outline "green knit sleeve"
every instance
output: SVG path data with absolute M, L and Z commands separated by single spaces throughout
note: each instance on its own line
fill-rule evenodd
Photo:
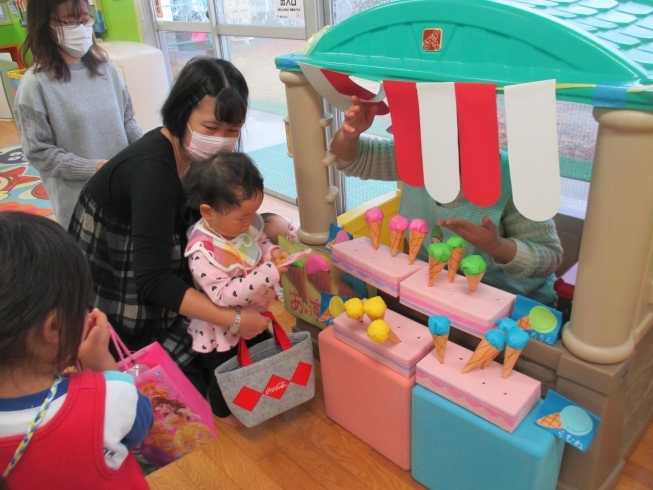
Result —
M 336 168 L 342 171 L 345 175 L 358 177 L 364 180 L 373 179 L 371 180 L 394 181 L 400 180 L 397 173 L 394 150 L 394 145 L 393 140 L 367 137 L 360 138 L 360 150 L 359 155 L 355 160 L 350 162 L 339 159 L 336 160 Z

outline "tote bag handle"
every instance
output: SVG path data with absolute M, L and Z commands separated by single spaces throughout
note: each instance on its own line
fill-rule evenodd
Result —
M 292 345 L 287 335 L 281 326 L 270 311 L 261 314 L 270 319 L 273 326 L 273 332 L 276 345 L 284 351 L 290 349 Z M 252 363 L 250 355 L 245 340 L 241 337 L 238 344 L 238 351 L 237 355 L 238 361 L 243 367 L 250 366 Z
M 126 362 L 128 361 L 135 365 L 135 361 L 133 359 L 130 351 L 121 339 L 117 333 L 111 325 L 109 325 L 111 337 L 114 347 L 117 352 L 121 362 L 126 368 Z
M 131 362 L 132 366 L 134 366 L 135 362 L 132 357 L 131 353 L 127 346 L 126 346 L 112 326 L 109 323 L 109 328 L 110 332 L 111 340 L 117 353 L 124 368 L 127 368 L 127 362 Z M 76 366 L 77 371 L 80 372 L 82 371 L 82 366 L 80 361 L 78 359 Z

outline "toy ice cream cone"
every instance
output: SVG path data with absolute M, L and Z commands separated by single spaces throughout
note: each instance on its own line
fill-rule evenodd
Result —
M 363 310 L 366 315 L 373 321 L 379 319 L 384 319 L 387 308 L 385 303 L 381 297 L 377 296 L 367 300 L 363 304 Z
M 388 336 L 388 340 L 391 342 L 396 344 L 401 342 L 401 339 L 396 335 L 392 329 L 389 329 Z
M 526 345 L 530 337 L 526 332 L 518 328 L 512 328 L 506 336 L 506 351 L 504 359 L 502 378 L 507 378 L 515 365 L 523 349 Z
M 440 226 L 436 224 L 435 224 L 432 229 L 430 238 L 431 242 L 429 243 L 440 243 L 444 242 L 444 235 L 442 230 Z
M 304 262 L 303 260 L 289 266 L 287 271 L 285 274 L 289 281 L 294 287 L 299 295 L 300 299 L 304 302 L 307 302 L 308 295 L 307 290 L 306 278 L 305 273 Z
M 347 231 L 343 230 L 339 230 L 335 236 L 335 238 L 331 241 L 326 244 L 326 248 L 330 249 L 336 244 L 351 240 L 351 238 Z
M 448 263 L 448 269 L 449 283 L 453 282 L 457 273 L 459 265 L 464 255 L 466 247 L 466 241 L 461 237 L 456 235 L 448 239 L 447 242 L 452 248 L 452 253 Z
M 375 320 L 368 325 L 367 333 L 370 339 L 375 342 L 382 343 L 388 341 L 393 343 L 397 343 L 401 342 L 398 336 L 392 331 L 387 323 L 383 320 Z
M 364 313 L 363 302 L 358 298 L 352 298 L 344 302 L 345 311 L 348 317 L 357 320 L 362 321 Z
M 475 292 L 477 289 L 482 279 L 483 275 L 480 275 L 476 276 L 472 276 L 474 277 L 467 276 L 468 286 L 469 284 L 470 290 L 471 292 Z
M 331 293 L 331 288 L 330 267 L 326 260 L 320 254 L 311 254 L 306 260 L 306 271 L 309 282 L 320 292 Z
M 543 427 L 556 429 L 560 429 L 564 428 L 561 419 L 561 412 L 555 412 L 539 418 L 537 421 L 537 424 Z
M 436 279 L 440 272 L 445 268 L 446 262 L 440 262 L 436 260 L 429 256 L 429 272 L 428 287 L 432 287 Z
M 432 287 L 436 279 L 439 274 L 444 268 L 451 256 L 451 247 L 446 243 L 433 243 L 428 246 L 429 264 L 429 272 L 428 287 Z
M 466 364 L 461 372 L 464 374 L 471 370 L 475 367 L 482 364 L 488 359 L 493 359 L 505 347 L 505 337 L 499 330 L 489 330 L 484 337 Z
M 425 220 L 419 219 L 414 219 L 410 222 L 409 229 L 410 234 L 409 257 L 409 264 L 412 264 L 417 256 L 422 245 L 429 231 L 428 224 Z
M 498 329 L 506 335 L 507 335 L 509 331 L 519 326 L 517 324 L 513 319 L 505 317 L 507 318 L 502 318 L 497 321 L 496 324 L 496 328 Z
M 372 241 L 373 248 L 377 251 L 380 240 L 382 227 L 382 223 L 384 215 L 381 209 L 374 207 L 369 209 L 365 213 L 365 219 L 368 225 L 368 229 L 370 233 L 370 237 Z
M 326 309 L 323 314 L 318 317 L 317 321 L 321 322 L 325 322 L 334 318 L 332 313 L 331 313 L 329 309 Z
M 493 356 L 486 359 L 483 363 L 481 367 L 481 369 L 483 369 L 487 368 L 490 364 L 500 353 L 500 351 L 497 351 Z
M 529 315 L 527 315 L 517 320 L 517 325 L 524 330 L 532 330 L 533 328 L 530 322 Z
M 470 255 L 461 261 L 460 265 L 468 281 L 471 292 L 475 292 L 487 268 L 487 267 L 483 259 L 480 255 Z
M 391 234 L 391 255 L 392 257 L 396 256 L 403 239 L 405 231 L 408 229 L 408 220 L 404 216 L 398 215 L 390 219 L 389 226 Z
M 518 328 L 513 320 L 509 318 L 501 318 L 496 324 L 497 330 L 505 335 L 513 328 Z M 485 360 L 482 365 L 481 369 L 487 368 L 490 364 L 501 352 L 496 352 L 493 356 Z
M 448 317 L 435 315 L 428 318 L 428 327 L 432 335 L 436 354 L 441 364 L 444 362 L 445 355 L 450 329 L 450 321 Z

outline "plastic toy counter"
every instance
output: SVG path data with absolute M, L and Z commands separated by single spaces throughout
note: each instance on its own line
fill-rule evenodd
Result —
M 653 167 L 650 163 L 653 145 L 653 93 L 647 86 L 653 83 L 653 7 L 646 2 L 628 1 L 571 3 L 566 0 L 522 3 L 485 0 L 404 0 L 369 9 L 346 20 L 310 41 L 304 54 L 285 55 L 275 59 L 286 89 L 300 216 L 299 239 L 311 245 L 325 244 L 330 223 L 336 222 L 335 196 L 330 186 L 328 165 L 336 159 L 328 151 L 324 128 L 331 124 L 331 116 L 323 114 L 321 99 L 298 68 L 299 61 L 369 80 L 403 80 L 419 82 L 484 82 L 496 84 L 499 93 L 507 85 L 555 79 L 557 100 L 595 105 L 594 117 L 599 124 L 571 318 L 563 332 L 563 341 L 551 346 L 532 341 L 525 349 L 517 369 L 541 381 L 602 419 L 600 431 L 589 452 L 565 451 L 557 485 L 564 490 L 592 490 L 612 487 L 618 478 L 623 463 L 653 413 L 653 388 L 646 382 L 651 376 L 648 361 L 653 344 L 650 284 L 653 280 Z M 441 50 L 425 49 L 423 35 L 425 29 L 442 29 Z M 622 260 L 627 243 L 628 257 Z

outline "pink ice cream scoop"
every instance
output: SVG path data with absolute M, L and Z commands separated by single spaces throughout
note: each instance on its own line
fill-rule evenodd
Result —
M 428 233 L 429 231 L 429 226 L 427 222 L 425 220 L 421 219 L 413 219 L 410 223 L 409 228 L 410 232 L 417 233 Z
M 335 237 L 335 243 L 341 243 L 347 241 L 351 239 L 348 233 L 344 230 L 339 230 Z
M 375 207 L 368 209 L 365 213 L 365 219 L 367 223 L 378 222 L 383 220 L 384 216 L 384 214 L 382 210 L 377 207 Z
M 323 257 L 318 254 L 312 254 L 306 258 L 305 269 L 307 274 L 312 274 L 318 272 L 326 272 L 330 271 L 329 265 Z
M 397 215 L 390 219 L 389 223 L 389 227 L 391 231 L 405 232 L 408 229 L 409 223 L 408 219 L 405 216 Z
M 319 292 L 332 293 L 330 273 L 330 266 L 324 258 L 318 254 L 313 254 L 307 257 L 305 265 L 305 269 L 309 283 L 315 287 Z

